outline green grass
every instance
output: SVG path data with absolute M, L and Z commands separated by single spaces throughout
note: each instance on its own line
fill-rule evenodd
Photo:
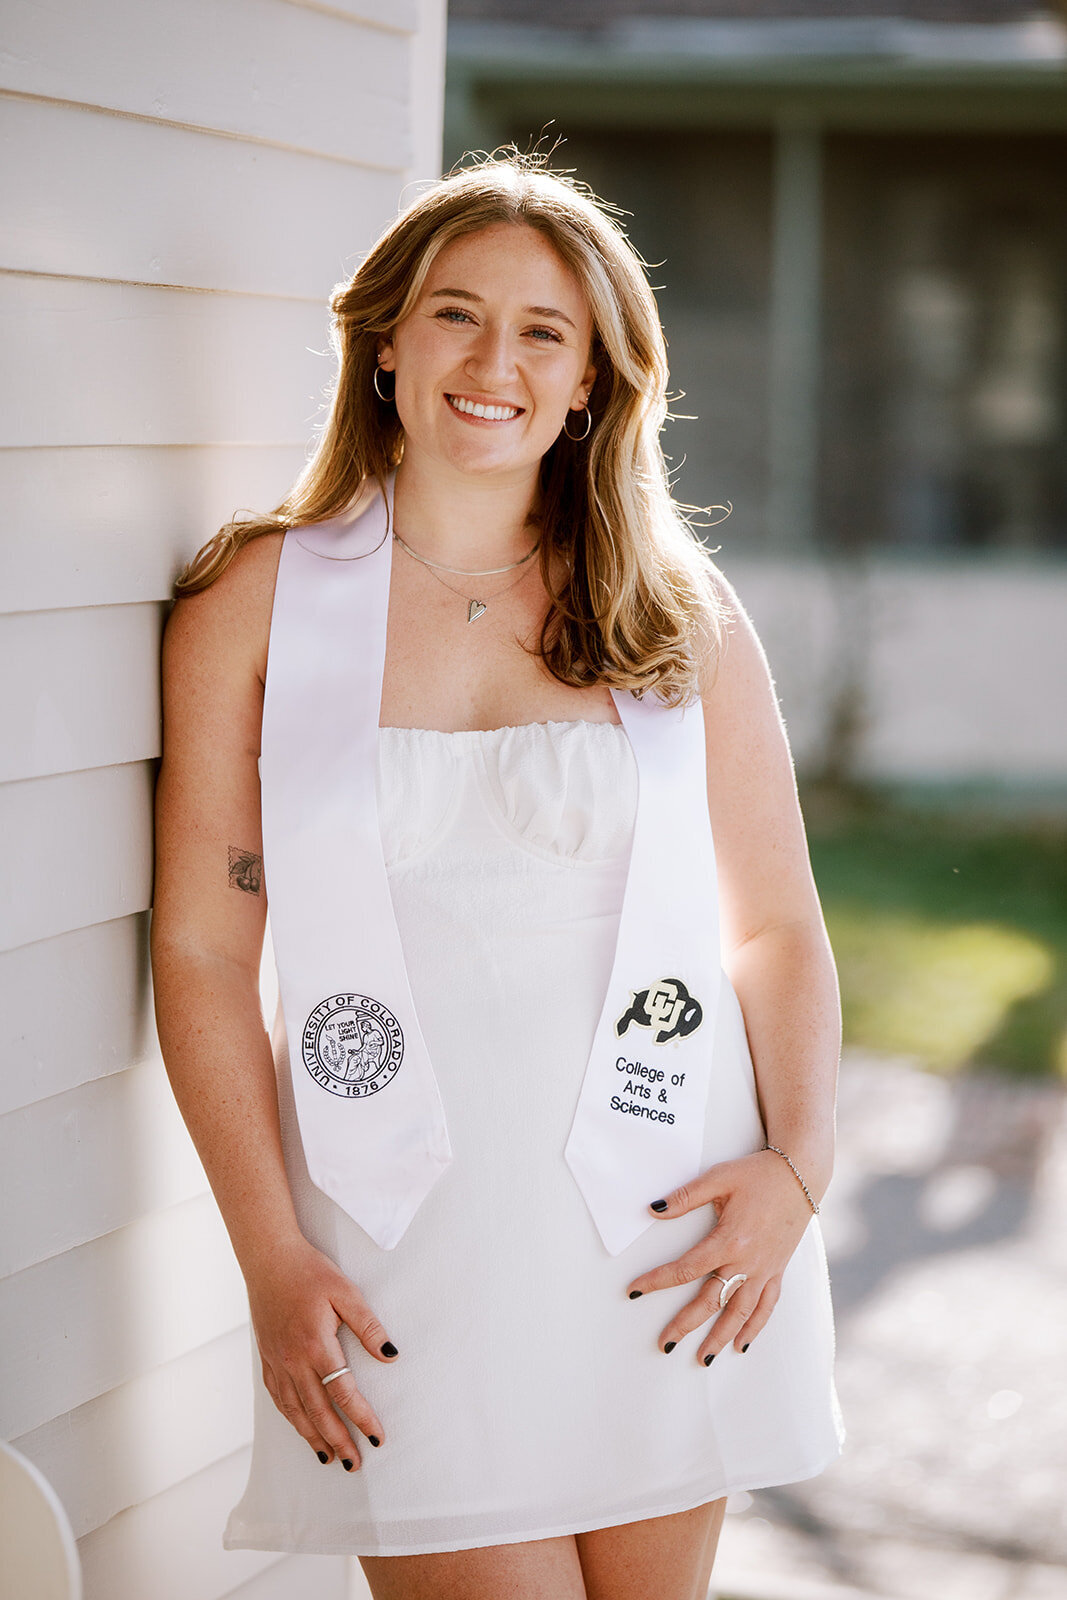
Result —
M 981 822 L 974 817 L 867 804 L 829 807 L 814 794 L 805 803 L 812 859 L 841 978 L 846 1044 L 916 1058 L 931 1070 L 950 1073 L 978 1065 L 1022 1076 L 1067 1076 L 1067 827 Z

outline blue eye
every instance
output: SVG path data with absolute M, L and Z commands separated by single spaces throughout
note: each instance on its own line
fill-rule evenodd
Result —
M 457 307 L 443 307 L 435 313 L 436 319 L 451 321 L 455 324 L 473 323 L 474 319 L 465 309 Z M 540 326 L 526 330 L 535 342 L 549 342 L 562 343 L 563 339 L 555 328 Z

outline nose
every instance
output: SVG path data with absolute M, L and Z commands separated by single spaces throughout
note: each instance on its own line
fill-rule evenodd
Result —
M 506 327 L 486 322 L 480 330 L 466 361 L 466 370 L 477 384 L 486 390 L 503 388 L 513 378 L 515 370 L 514 352 Z

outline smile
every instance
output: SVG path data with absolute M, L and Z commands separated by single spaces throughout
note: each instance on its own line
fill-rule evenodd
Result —
M 511 421 L 522 414 L 522 408 L 503 405 L 485 405 L 447 394 L 445 397 L 451 409 L 466 417 L 493 422 Z

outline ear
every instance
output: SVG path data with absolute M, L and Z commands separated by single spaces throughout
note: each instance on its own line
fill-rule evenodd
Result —
M 395 371 L 395 354 L 392 338 L 384 337 L 379 340 L 377 354 L 379 367 L 384 371 Z
M 576 402 L 571 409 L 582 409 L 587 405 L 589 396 L 595 383 L 598 374 L 595 366 L 591 364 L 587 367 L 580 384 Z
M 588 397 L 596 380 L 596 372 L 595 368 L 589 368 L 576 388 L 569 409 L 579 411 L 585 409 L 588 403 Z

